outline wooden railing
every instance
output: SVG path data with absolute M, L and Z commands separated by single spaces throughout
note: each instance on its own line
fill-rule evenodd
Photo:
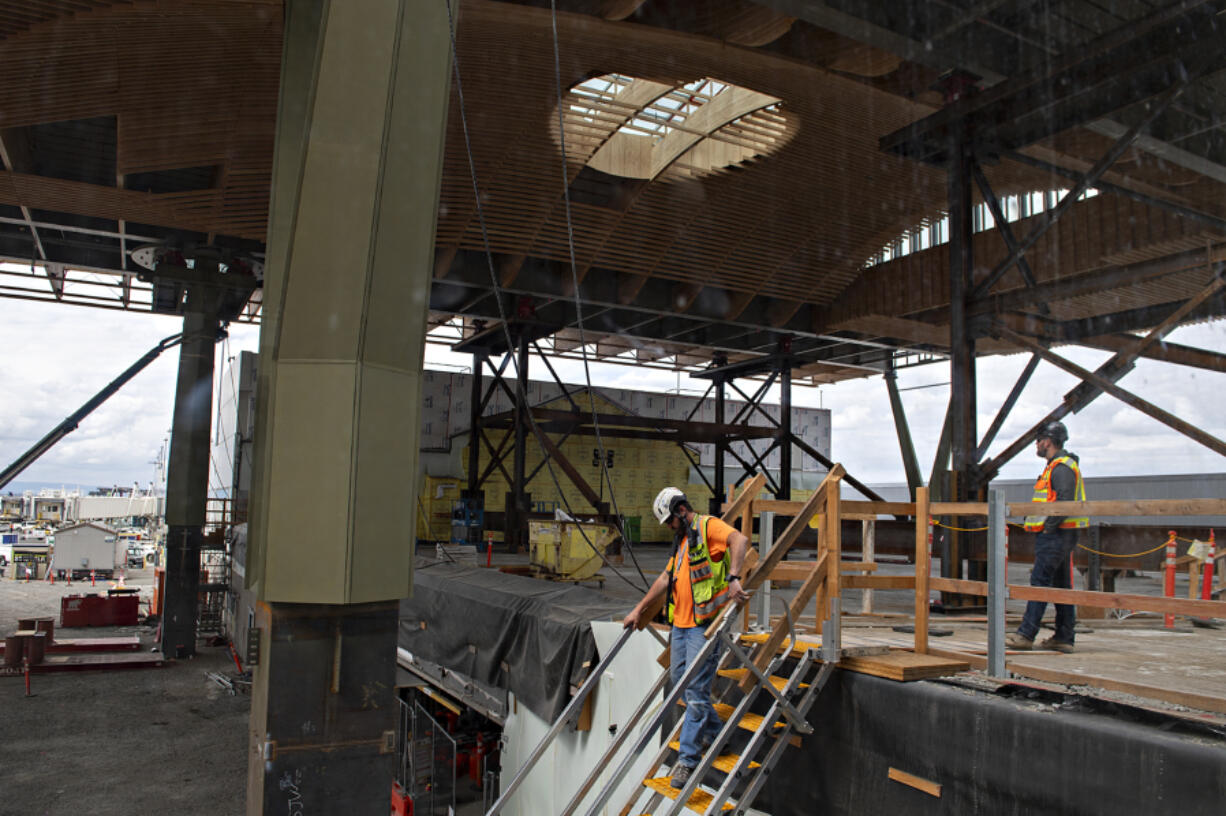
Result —
M 838 649 L 841 591 L 845 588 L 910 591 L 914 593 L 914 649 L 918 654 L 928 652 L 929 592 L 944 591 L 989 598 L 989 673 L 1004 673 L 1004 599 L 1035 600 L 1104 608 L 1120 608 L 1171 615 L 1226 618 L 1226 601 L 1204 600 L 1007 584 L 1005 573 L 1006 519 L 1019 519 L 1037 511 L 1032 502 L 1006 504 L 998 490 L 989 502 L 929 502 L 927 488 L 918 488 L 916 502 L 880 502 L 838 499 L 839 480 L 829 478 L 807 503 L 758 498 L 740 506 L 741 530 L 752 530 L 752 517 L 767 512 L 794 519 L 754 574 L 752 590 L 768 578 L 773 581 L 806 580 L 791 605 L 793 613 L 815 599 L 816 628 Z M 872 518 L 878 515 L 912 516 L 915 520 L 914 574 L 873 575 L 878 565 L 870 560 L 842 562 L 840 519 L 844 517 Z M 987 516 L 989 581 L 975 581 L 929 576 L 932 516 Z M 1043 515 L 1080 516 L 1203 516 L 1226 515 L 1226 499 L 1187 499 L 1179 500 L 1117 500 L 1043 503 Z M 812 518 L 817 518 L 818 544 L 816 562 L 782 561 L 783 556 Z

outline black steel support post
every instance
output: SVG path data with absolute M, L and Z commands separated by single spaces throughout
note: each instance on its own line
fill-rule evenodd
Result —
M 201 547 L 203 538 L 209 473 L 214 355 L 219 329 L 217 292 L 202 285 L 188 289 L 181 343 L 167 475 L 166 520 L 167 524 L 165 592 L 160 646 L 164 655 L 175 659 L 195 655 L 196 646 Z
M 480 494 L 480 447 L 479 443 L 482 409 L 483 405 L 482 374 L 485 359 L 485 355 L 476 351 L 472 358 L 472 379 L 470 391 L 470 430 L 469 439 L 467 497 L 472 498 Z
M 527 333 L 521 330 L 516 340 L 516 348 L 507 352 L 516 354 L 518 365 L 515 391 L 514 422 L 513 478 L 506 504 L 505 544 L 508 552 L 515 553 L 527 547 L 527 523 L 531 497 L 526 493 L 526 447 L 529 430 L 528 380 L 529 340 Z
M 710 501 L 709 512 L 714 515 L 722 515 L 722 505 L 726 488 L 725 481 L 725 460 L 728 450 L 728 444 L 726 434 L 721 434 L 715 445 L 714 481 L 712 486 L 713 494 Z M 721 426 L 726 422 L 725 381 L 718 377 L 714 380 L 715 394 L 715 422 Z
M 780 400 L 780 431 L 779 435 L 780 457 L 780 470 L 779 491 L 775 498 L 784 501 L 791 501 L 792 467 L 792 415 L 791 404 L 792 372 L 789 364 L 785 361 L 781 363 L 780 376 L 781 395 Z
M 910 498 L 914 501 L 918 487 L 924 486 L 917 457 L 897 384 L 897 375 L 891 360 L 883 376 L 886 383 L 908 486 Z
M 976 423 L 975 338 L 967 316 L 967 302 L 971 288 L 973 269 L 972 177 L 973 157 L 964 122 L 952 130 L 949 157 L 948 177 L 950 285 L 951 399 L 951 501 L 965 501 L 978 489 L 974 475 L 976 461 L 974 455 L 978 438 Z M 942 576 L 960 579 L 963 574 L 961 560 L 967 549 L 964 534 L 953 528 L 943 532 L 950 538 L 949 557 L 942 560 Z M 954 517 L 951 527 L 965 527 L 960 518 Z

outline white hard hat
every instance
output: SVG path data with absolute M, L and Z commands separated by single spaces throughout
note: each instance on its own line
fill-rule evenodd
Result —
M 666 524 L 669 517 L 673 515 L 673 509 L 679 501 L 687 501 L 685 494 L 677 488 L 669 486 L 661 490 L 653 502 L 653 512 L 660 524 Z

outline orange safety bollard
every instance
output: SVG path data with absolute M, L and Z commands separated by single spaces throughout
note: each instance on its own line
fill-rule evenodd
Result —
M 90 579 L 91 587 L 96 585 L 96 575 L 94 570 L 90 570 Z
M 487 534 L 487 568 L 492 567 L 492 556 L 494 544 L 493 533 L 491 532 Z
M 1216 554 L 1215 547 L 1215 538 L 1214 531 L 1210 530 L 1208 542 L 1208 547 L 1207 558 L 1203 570 L 1201 597 L 1204 600 L 1212 600 L 1212 583 L 1214 575 Z
M 1166 546 L 1165 579 L 1164 595 L 1169 598 L 1174 598 L 1175 594 L 1176 531 L 1169 531 Z M 1174 617 L 1173 613 L 1167 613 L 1164 617 L 1165 628 L 1170 629 L 1174 627 Z

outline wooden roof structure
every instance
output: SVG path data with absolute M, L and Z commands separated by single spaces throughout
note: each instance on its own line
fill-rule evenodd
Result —
M 978 290 L 969 311 L 1044 343 L 1077 342 L 1117 349 L 1128 333 L 1155 327 L 1217 278 L 1226 255 L 1226 20 L 1223 2 L 1129 0 L 1106 7 L 1088 0 L 933 0 L 902 2 L 759 0 L 568 0 L 554 14 L 541 3 L 458 0 L 456 52 L 429 308 L 436 338 L 456 342 L 509 315 L 525 315 L 546 328 L 545 350 L 574 355 L 582 339 L 598 358 L 692 370 L 719 356 L 735 363 L 789 348 L 799 377 L 826 383 L 946 356 L 950 345 L 946 150 L 952 128 L 968 128 L 983 165 L 983 185 L 1013 217 L 1013 241 L 1036 231 L 1022 266 L 996 230 L 978 231 L 972 243 Z M 229 259 L 261 259 L 267 226 L 283 17 L 281 0 L 0 0 L 0 243 L 0 258 L 22 265 L 0 272 L 0 295 L 143 311 L 153 300 L 130 251 L 149 244 Z M 1105 171 L 1053 218 L 1059 196 L 1124 142 Z M 1226 315 L 1220 289 L 1179 318 L 1184 322 Z M 1024 349 L 1002 334 L 978 342 L 980 354 Z M 259 320 L 259 290 L 238 319 Z M 1214 356 L 1183 350 L 1197 364 L 1220 366 Z

